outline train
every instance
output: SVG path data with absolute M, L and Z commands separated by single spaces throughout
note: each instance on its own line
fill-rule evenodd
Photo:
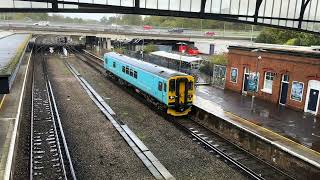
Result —
M 194 77 L 187 74 L 163 67 L 137 59 L 133 58 L 113 52 L 104 53 L 103 61 L 104 59 L 104 68 L 109 76 L 111 76 L 118 80 L 120 85 L 130 86 L 134 88 L 136 92 L 140 94 L 149 102 L 165 113 L 172 116 L 183 116 L 188 115 L 193 104 L 195 91 L 194 84 Z

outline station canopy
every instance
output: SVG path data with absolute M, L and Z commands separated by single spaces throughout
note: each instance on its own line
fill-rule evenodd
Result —
M 161 57 L 170 59 L 178 61 L 181 61 L 189 63 L 202 61 L 202 58 L 189 56 L 185 56 L 178 54 L 171 53 L 163 51 L 154 51 L 156 52 L 152 52 L 151 55 L 153 55 Z
M 222 20 L 226 21 L 239 22 L 285 28 L 294 29 L 301 31 L 320 33 L 320 0 L 0 0 L 0 12 L 62 12 L 85 13 L 115 13 L 134 14 L 149 15 L 172 16 Z

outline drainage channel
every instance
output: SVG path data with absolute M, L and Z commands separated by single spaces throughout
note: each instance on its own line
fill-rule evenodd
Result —
M 156 179 L 166 179 L 173 180 L 175 179 L 171 173 L 167 170 L 153 154 L 136 135 L 132 132 L 128 126 L 119 120 L 115 119 L 116 113 L 112 109 L 103 99 L 92 87 L 81 75 L 72 65 L 65 61 L 66 66 L 79 82 L 89 96 L 92 100 L 107 118 L 111 122 L 114 127 L 125 140 L 131 148 L 144 164 L 149 170 Z

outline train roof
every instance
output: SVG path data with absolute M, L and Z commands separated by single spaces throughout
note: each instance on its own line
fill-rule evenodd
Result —
M 150 63 L 140 60 L 123 55 L 113 52 L 110 52 L 105 54 L 105 55 L 110 56 L 117 59 L 118 60 L 131 65 L 138 68 L 142 69 L 151 73 L 167 79 L 174 76 L 187 76 L 187 74 L 163 67 Z
M 202 61 L 202 58 L 198 57 L 190 56 L 184 56 L 179 54 L 171 53 L 163 51 L 154 51 L 156 52 L 152 52 L 151 55 L 154 55 L 167 58 L 179 61 L 187 62 L 188 63 Z

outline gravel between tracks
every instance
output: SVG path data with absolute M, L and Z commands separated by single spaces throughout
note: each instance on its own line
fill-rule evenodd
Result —
M 69 71 L 63 63 L 62 60 L 56 57 L 53 57 L 48 60 L 48 67 L 49 75 L 53 88 L 54 94 L 56 98 L 58 107 L 73 163 L 76 173 L 78 179 L 154 179 L 151 174 L 113 127 L 111 123 L 104 117 L 100 111 L 85 92 L 79 83 Z
M 169 170 L 171 174 L 178 179 L 247 179 L 243 175 L 238 172 L 216 157 L 212 156 L 205 150 L 194 142 L 181 131 L 176 128 L 173 124 L 167 121 L 162 117 L 157 114 L 143 103 L 140 102 L 135 98 L 107 79 L 101 74 L 79 60 L 75 60 L 75 58 L 69 58 L 69 62 L 71 62 L 84 78 L 88 81 L 113 109 L 117 114 L 119 118 L 128 125 L 155 155 L 165 167 Z

